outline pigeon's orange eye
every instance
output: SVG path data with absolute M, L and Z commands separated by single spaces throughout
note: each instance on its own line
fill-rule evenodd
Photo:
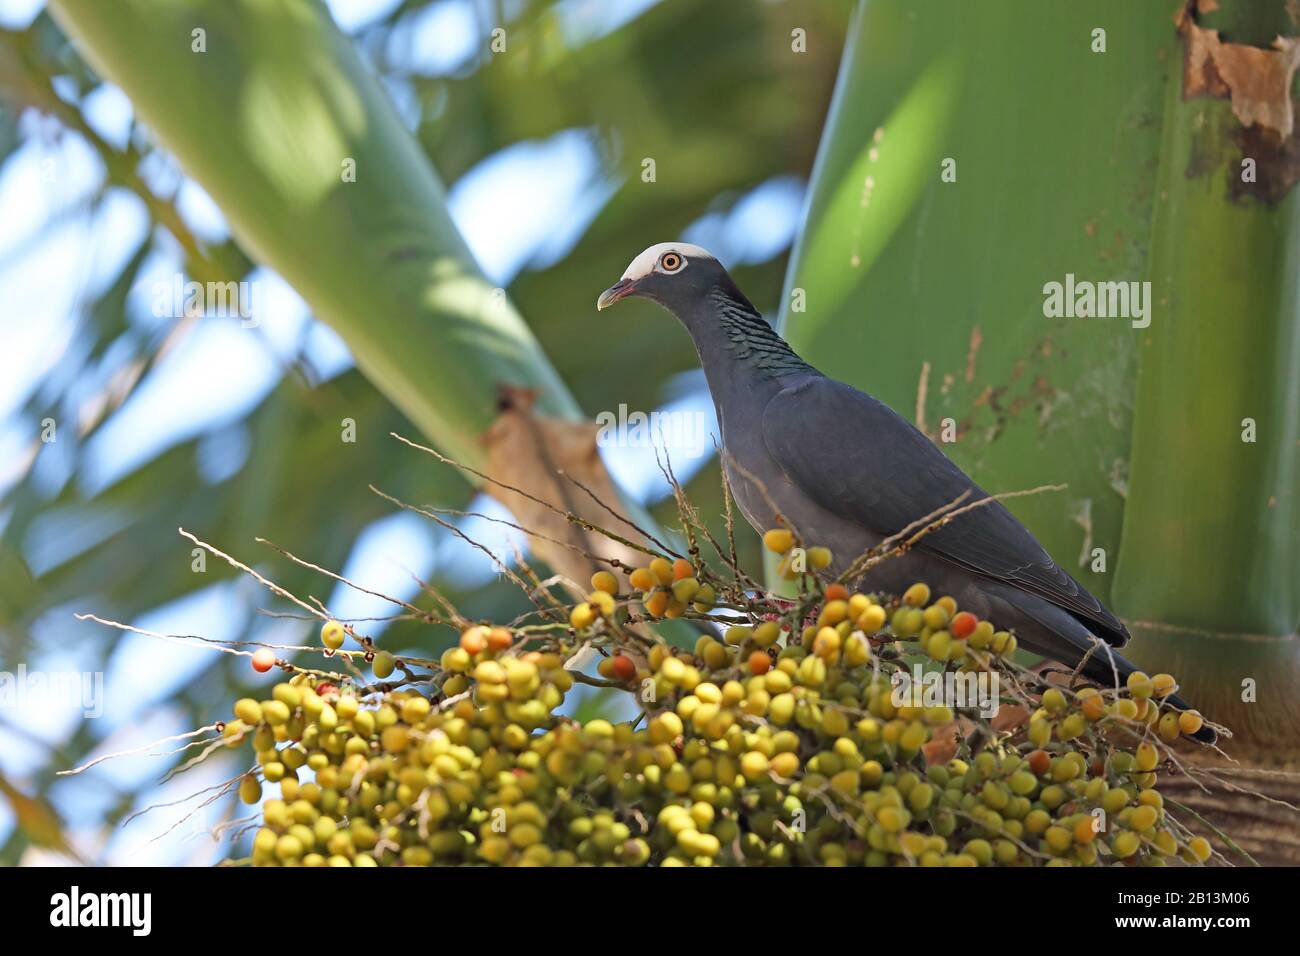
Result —
M 659 262 L 660 268 L 664 273 L 672 274 L 680 270 L 685 264 L 682 256 L 675 252 L 667 252 L 662 255 Z

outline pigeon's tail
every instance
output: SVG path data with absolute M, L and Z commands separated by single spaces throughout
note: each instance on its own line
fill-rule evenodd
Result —
M 1018 641 L 1027 650 L 1074 667 L 1083 661 L 1082 674 L 1104 687 L 1125 683 L 1129 675 L 1140 669 L 1091 633 L 1086 626 L 1071 614 L 1051 603 L 1017 589 L 998 589 L 1003 600 L 1010 606 Z M 1190 737 L 1206 744 L 1213 744 L 1217 738 L 1216 732 L 1206 723 Z M 1178 711 L 1193 710 L 1192 706 L 1175 693 L 1164 699 L 1164 703 Z

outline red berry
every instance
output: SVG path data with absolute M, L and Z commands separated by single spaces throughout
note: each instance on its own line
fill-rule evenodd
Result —
M 1029 755 L 1028 762 L 1030 770 L 1037 776 L 1042 776 L 1050 769 L 1051 761 L 1050 753 L 1040 749 L 1034 751 Z
M 837 583 L 832 583 L 826 587 L 824 596 L 827 602 L 834 600 L 848 600 L 850 595 L 848 589 L 844 585 Z
M 611 660 L 611 666 L 614 677 L 619 680 L 626 682 L 630 681 L 636 677 L 636 667 L 633 661 L 625 655 L 615 655 Z
M 274 651 L 268 648 L 259 648 L 252 656 L 251 664 L 254 670 L 260 673 L 268 672 L 275 665 L 276 659 Z
M 978 624 L 978 619 L 969 612 L 963 611 L 956 614 L 949 623 L 949 632 L 954 638 L 964 639 L 974 632 Z
M 316 686 L 315 690 L 318 696 L 328 701 L 337 698 L 338 692 L 337 686 L 329 682 L 322 682 Z

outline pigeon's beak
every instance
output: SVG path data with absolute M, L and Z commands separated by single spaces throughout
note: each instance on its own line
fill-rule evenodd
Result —
M 623 278 L 599 295 L 596 306 L 598 311 L 603 310 L 620 300 L 635 293 L 637 287 L 632 279 Z

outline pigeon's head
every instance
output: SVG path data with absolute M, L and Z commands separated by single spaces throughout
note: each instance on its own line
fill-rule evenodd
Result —
M 703 248 L 688 243 L 667 242 L 652 245 L 634 258 L 617 283 L 601 294 L 597 302 L 597 309 L 602 310 L 629 296 L 638 296 L 652 300 L 680 317 L 687 312 L 691 303 L 700 301 L 707 292 L 721 284 L 730 285 L 729 277 L 717 259 Z

